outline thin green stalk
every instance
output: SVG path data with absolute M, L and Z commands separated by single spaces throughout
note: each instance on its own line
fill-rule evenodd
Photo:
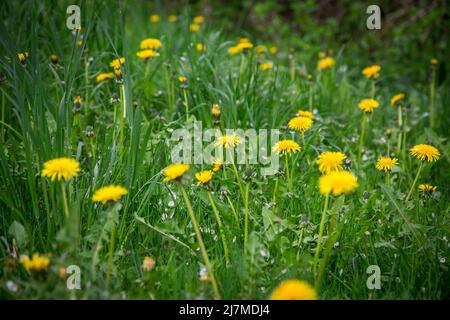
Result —
M 230 205 L 232 212 L 237 224 L 239 231 L 240 229 L 240 225 L 239 218 L 236 211 L 234 206 L 232 202 L 231 201 L 230 197 L 226 194 L 225 196 L 227 200 L 229 205 Z
M 423 162 L 421 162 L 416 175 L 412 185 L 409 191 L 405 200 L 406 201 L 408 201 L 410 198 L 416 184 L 421 172 L 423 166 Z
M 65 186 L 65 184 L 63 180 L 60 181 L 61 186 L 63 199 L 64 209 L 65 217 L 68 218 L 69 216 L 69 209 L 67 197 Z
M 245 214 L 244 231 L 244 248 L 248 247 L 247 246 L 248 236 L 249 215 L 248 204 L 249 183 L 246 184 L 245 193 L 244 206 L 245 210 Z
M 285 159 L 286 174 L 288 190 L 290 193 L 292 190 L 292 182 L 291 180 L 289 167 L 288 158 L 287 154 L 284 155 Z
M 374 99 L 375 99 L 375 80 L 371 80 L 371 98 Z
M 362 118 L 361 127 L 361 131 L 359 144 L 358 151 L 358 163 L 360 166 L 361 162 L 362 148 L 363 146 L 365 129 L 366 125 L 366 112 L 364 112 Z
M 216 299 L 220 299 L 220 295 L 215 277 L 214 275 L 212 266 L 207 254 L 207 253 L 196 218 L 192 208 L 192 206 L 188 196 L 182 184 L 180 182 L 178 185 L 184 201 L 196 234 L 197 239 L 204 262 L 207 271 L 212 283 L 214 294 Z
M 112 206 L 109 212 L 110 216 L 110 221 L 111 225 L 110 236 L 109 250 L 108 263 L 108 267 L 106 277 L 106 285 L 108 291 L 109 289 L 110 281 L 110 277 L 112 272 L 113 266 L 113 258 L 115 242 L 115 206 Z
M 312 112 L 313 106 L 313 84 L 311 83 L 309 87 L 309 111 Z
M 402 145 L 402 130 L 403 122 L 402 107 L 400 104 L 398 107 L 398 133 L 397 150 L 397 154 L 400 154 Z
M 189 108 L 187 94 L 186 89 L 183 89 L 184 102 L 185 106 L 186 114 L 186 121 L 188 121 L 189 117 Z
M 119 147 L 119 151 L 120 157 L 122 160 L 123 155 L 124 133 L 125 121 L 126 115 L 125 94 L 124 90 L 124 86 L 125 85 L 121 84 L 120 91 L 120 101 L 121 113 L 119 117 L 120 119 L 120 126 Z
M 407 132 L 406 128 L 407 124 L 407 113 L 405 112 L 403 124 L 403 134 L 402 149 L 402 153 L 403 161 L 405 161 L 406 157 L 406 138 Z
M 322 212 L 320 224 L 319 228 L 319 232 L 317 245 L 314 258 L 313 266 L 313 270 L 315 275 L 317 274 L 317 266 L 319 258 L 323 234 L 325 223 L 326 217 L 329 201 L 329 195 L 326 195 L 324 203 L 324 207 Z
M 430 85 L 430 117 L 429 115 L 430 123 L 430 127 L 433 131 L 435 124 L 435 83 L 436 73 L 436 69 L 433 65 L 432 70 L 432 77 Z
M 228 265 L 230 261 L 229 260 L 229 254 L 226 236 L 225 234 L 223 225 L 218 211 L 213 199 L 210 191 L 207 191 L 208 197 L 214 213 L 218 224 L 220 236 L 221 236 L 224 248 L 224 253 L 227 266 Z
M 273 191 L 272 202 L 274 202 L 275 204 L 277 195 L 278 190 L 279 180 L 278 175 L 275 179 L 275 185 Z
M 388 187 L 390 184 L 390 172 L 389 170 L 386 174 L 386 178 L 384 179 L 386 179 L 385 183 Z
M 303 146 L 303 151 L 306 155 L 307 162 L 310 167 L 311 163 L 308 153 L 307 155 L 306 152 L 307 147 L 304 135 L 304 133 L 302 130 L 301 134 L 301 138 Z

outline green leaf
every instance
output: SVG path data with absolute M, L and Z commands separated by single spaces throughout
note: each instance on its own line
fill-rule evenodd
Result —
M 16 221 L 13 221 L 9 228 L 8 233 L 11 236 L 16 240 L 18 246 L 23 249 L 26 245 L 28 242 L 28 236 L 23 225 Z

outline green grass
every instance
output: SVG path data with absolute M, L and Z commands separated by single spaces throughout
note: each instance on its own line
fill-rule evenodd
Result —
M 221 105 L 220 129 L 282 129 L 282 137 L 294 139 L 303 147 L 300 135 L 286 130 L 287 121 L 300 109 L 308 109 L 311 88 L 315 119 L 313 127 L 305 132 L 306 150 L 294 158 L 292 192 L 288 192 L 285 174 L 280 174 L 275 207 L 272 198 L 277 176 L 260 176 L 260 165 L 238 166 L 239 175 L 249 187 L 249 236 L 244 247 L 245 204 L 231 165 L 216 174 L 211 185 L 212 197 L 223 223 L 228 246 L 230 265 L 225 264 L 224 249 L 216 219 L 207 191 L 195 184 L 194 172 L 210 167 L 198 165 L 191 167 L 184 185 L 200 226 L 222 299 L 265 299 L 282 280 L 293 277 L 315 283 L 312 265 L 324 200 L 317 187 L 320 172 L 314 162 L 322 151 L 343 151 L 351 162 L 345 167 L 358 177 L 359 187 L 354 193 L 330 200 L 328 216 L 335 210 L 337 217 L 335 239 L 325 271 L 320 292 L 321 299 L 449 299 L 449 204 L 448 79 L 436 81 L 435 124 L 429 127 L 430 83 L 426 76 L 430 71 L 429 56 L 424 53 L 419 60 L 402 59 L 402 49 L 368 53 L 354 45 L 333 42 L 335 67 L 321 72 L 316 71 L 317 52 L 329 49 L 314 41 L 301 45 L 310 49 L 292 55 L 283 38 L 274 43 L 280 50 L 276 55 L 266 54 L 262 60 L 274 61 L 274 70 L 259 71 L 260 58 L 252 51 L 244 55 L 231 56 L 226 52 L 239 36 L 249 36 L 254 44 L 269 44 L 269 39 L 243 32 L 229 33 L 208 17 L 198 33 L 190 33 L 188 27 L 194 13 L 188 7 L 180 11 L 177 22 L 169 23 L 163 10 L 160 23 L 150 24 L 148 17 L 153 12 L 147 6 L 108 1 L 82 3 L 83 49 L 77 46 L 73 35 L 65 26 L 65 1 L 51 6 L 49 2 L 28 1 L 3 3 L 0 39 L 1 92 L 0 153 L 0 296 L 7 299 L 28 298 L 99 298 L 212 299 L 213 294 L 210 282 L 200 281 L 199 272 L 204 266 L 190 218 L 177 184 L 162 182 L 161 170 L 171 163 L 170 154 L 175 142 L 170 140 L 172 131 L 179 128 L 192 128 L 194 119 L 201 121 L 203 128 L 215 127 L 210 110 L 213 102 Z M 66 183 L 71 216 L 65 220 L 60 184 L 39 176 L 44 162 L 60 156 L 76 157 L 82 168 L 81 175 Z M 111 183 L 123 185 L 130 191 L 122 200 L 115 221 L 113 265 L 109 290 L 106 282 L 112 223 L 108 210 L 91 201 L 94 190 Z M 441 159 L 434 164 L 424 166 L 419 181 L 437 186 L 437 193 L 421 197 L 416 189 L 408 202 L 404 201 L 420 162 L 407 154 L 408 148 L 420 143 L 432 144 L 441 151 Z M 366 129 L 362 161 L 358 166 L 358 145 L 362 113 L 357 106 L 360 100 L 370 96 L 370 82 L 361 75 L 362 68 L 375 63 L 382 65 L 381 75 L 376 84 L 376 96 L 381 105 L 369 118 Z M 406 153 L 397 153 L 397 109 L 389 105 L 389 98 L 400 90 L 408 96 Z M 19 255 L 36 253 L 51 254 L 51 265 L 45 273 L 29 274 L 18 262 Z M 387 152 L 386 131 L 391 127 L 390 150 L 400 163 L 391 174 L 390 185 L 385 185 L 385 174 L 375 170 L 376 159 Z M 163 44 L 159 56 L 146 63 L 136 57 L 140 41 L 148 37 L 160 38 Z M 123 82 L 119 84 L 114 79 L 97 84 L 94 77 L 101 72 L 110 72 L 109 62 L 120 55 L 125 57 Z M 81 267 L 81 291 L 69 291 L 58 270 L 73 264 Z M 369 290 L 366 285 L 369 265 L 379 265 L 382 274 L 381 290 Z M 190 115 L 186 121 L 184 92 L 177 81 L 180 74 L 188 79 L 186 93 Z M 157 265 L 152 272 L 144 272 L 141 267 L 144 256 L 153 256 Z M 127 113 L 120 140 L 120 100 L 125 102 Z M 82 112 L 74 113 L 72 100 L 78 94 L 83 98 Z M 17 52 L 30 52 L 26 64 L 19 64 Z M 51 64 L 48 57 L 54 52 L 61 58 L 57 66 Z M 7 289 L 7 281 L 13 281 L 19 288 L 17 293 Z M 200 53 L 195 50 L 195 43 L 204 43 L 207 49 Z M 91 125 L 95 134 L 89 138 L 84 132 Z M 411 68 L 420 70 L 410 78 Z M 312 73 L 312 83 L 305 78 Z

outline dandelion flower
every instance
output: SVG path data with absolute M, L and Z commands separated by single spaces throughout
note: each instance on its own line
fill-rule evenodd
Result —
M 164 169 L 162 173 L 165 177 L 162 181 L 168 181 L 177 179 L 184 175 L 188 170 L 189 170 L 190 166 L 186 164 L 176 163 L 170 165 Z
M 269 61 L 267 62 L 265 62 L 260 65 L 260 70 L 264 71 L 271 70 L 273 67 L 273 63 Z
M 270 297 L 271 300 L 318 300 L 318 296 L 316 290 L 309 284 L 307 282 L 294 279 L 289 279 L 291 280 L 286 280 L 279 284 L 273 291 Z
M 179 82 L 181 83 L 185 83 L 187 80 L 187 78 L 185 76 L 181 75 L 178 77 Z
M 19 261 L 24 267 L 27 271 L 32 271 L 37 272 L 42 271 L 47 269 L 50 263 L 50 259 L 37 253 L 34 253 L 31 259 L 27 256 L 26 255 L 22 255 L 19 260 Z
M 200 25 L 198 24 L 193 23 L 189 25 L 189 30 L 192 32 L 198 32 L 200 29 Z
M 127 194 L 128 190 L 121 186 L 117 185 L 108 185 L 97 190 L 94 194 L 92 198 L 93 202 L 102 202 L 102 204 L 111 203 L 113 203 L 119 201 L 121 197 Z
M 120 68 L 121 65 L 125 63 L 125 58 L 123 57 L 115 59 L 112 62 L 111 60 L 110 67 L 114 67 L 112 68 L 116 69 Z
M 369 113 L 373 112 L 374 109 L 379 107 L 379 103 L 377 100 L 371 99 L 365 99 L 361 100 L 358 106 L 360 109 L 367 113 Z
M 392 106 L 397 105 L 400 101 L 404 100 L 405 96 L 405 94 L 403 93 L 398 93 L 394 95 L 390 100 L 390 105 Z
M 204 18 L 203 16 L 197 16 L 193 18 L 193 23 L 198 24 L 198 25 L 203 23 L 205 19 Z
M 145 49 L 147 50 L 138 51 L 136 54 L 138 57 L 144 60 L 146 60 L 150 59 L 159 55 L 156 51 L 149 49 Z
M 278 50 L 278 48 L 274 46 L 271 46 L 269 50 L 270 54 L 274 55 L 277 54 Z
M 435 65 L 437 65 L 439 63 L 438 59 L 434 58 L 433 57 L 430 61 L 430 64 Z
M 29 55 L 28 52 L 21 52 L 23 53 L 18 53 L 17 55 L 20 63 L 23 64 L 24 64 Z
M 201 52 L 205 50 L 205 45 L 201 43 L 197 43 L 195 47 L 196 49 L 196 51 Z
M 299 110 L 297 113 L 298 116 L 302 117 L 306 117 L 312 119 L 314 119 L 314 117 L 313 113 L 309 111 Z
M 150 20 L 152 23 L 156 23 L 160 21 L 160 16 L 155 14 L 150 16 Z
M 238 49 L 242 52 L 250 49 L 253 48 L 253 44 L 249 41 L 245 41 L 243 42 L 239 42 L 237 45 Z
M 143 260 L 142 267 L 143 270 L 147 272 L 149 272 L 153 270 L 155 266 L 155 261 L 152 257 L 146 256 L 145 256 Z
M 198 181 L 197 185 L 209 183 L 208 182 L 212 179 L 213 175 L 213 171 L 209 170 L 206 170 L 198 172 L 195 175 L 195 177 Z
M 379 75 L 381 68 L 379 65 L 374 65 L 366 67 L 362 70 L 362 74 L 367 78 L 370 79 L 374 79 L 379 77 Z
M 424 193 L 422 194 L 432 193 L 436 191 L 437 187 L 426 183 L 422 183 L 424 184 L 420 184 L 418 187 L 419 192 Z
M 146 38 L 140 42 L 140 49 L 150 49 L 154 50 L 160 48 L 162 45 L 160 40 L 155 38 Z
M 57 64 L 59 62 L 59 58 L 58 55 L 54 54 L 53 53 L 50 57 L 50 60 L 52 64 Z
M 44 168 L 40 174 L 44 177 L 49 177 L 53 182 L 56 178 L 59 181 L 66 181 L 72 178 L 77 176 L 80 171 L 79 162 L 74 159 L 66 157 L 62 157 L 60 158 L 53 159 L 44 163 Z
M 233 46 L 228 49 L 228 53 L 231 55 L 236 55 L 240 53 L 241 52 L 243 51 L 238 47 L 236 46 Z
M 291 129 L 301 132 L 303 132 L 307 130 L 312 126 L 313 122 L 312 118 L 301 116 L 291 119 L 288 123 L 288 127 Z
M 331 172 L 337 171 L 341 171 L 342 169 L 342 162 L 346 159 L 346 155 L 344 153 L 340 152 L 324 152 L 319 155 L 317 162 L 316 160 L 316 162 L 321 172 L 327 174 Z
M 237 135 L 233 134 L 231 135 L 224 135 L 218 138 L 216 142 L 216 146 L 222 146 L 227 149 L 231 147 L 235 147 L 236 145 L 240 143 L 239 137 Z
M 97 83 L 101 82 L 114 78 L 114 73 L 110 72 L 112 73 L 102 73 L 98 75 L 97 74 L 96 81 Z
M 263 54 L 263 53 L 267 52 L 267 47 L 263 45 L 259 45 L 255 47 L 255 51 L 259 54 Z
M 424 144 L 420 144 L 415 146 L 410 149 L 410 154 L 414 156 L 418 159 L 423 161 L 426 160 L 429 162 L 433 162 L 439 159 L 440 157 L 440 153 L 438 149 L 430 145 Z
M 287 139 L 285 140 L 281 140 L 276 143 L 275 144 L 272 149 L 274 153 L 280 154 L 278 153 L 285 154 L 296 153 L 301 151 L 301 146 L 300 148 L 299 144 L 292 140 Z
M 213 104 L 211 110 L 211 114 L 216 118 L 220 117 L 221 113 L 220 106 L 217 104 Z
M 357 179 L 352 173 L 345 171 L 334 171 L 319 178 L 319 189 L 322 194 L 327 195 L 331 193 L 335 196 L 352 192 L 358 187 Z
M 384 172 L 391 171 L 393 167 L 393 166 L 398 164 L 398 160 L 397 158 L 385 157 L 380 157 L 377 162 L 376 165 L 376 169 L 380 171 L 386 171 Z
M 169 22 L 173 22 L 172 23 L 177 21 L 177 16 L 175 15 L 169 15 L 167 19 L 168 19 Z
M 219 171 L 223 166 L 223 164 L 221 160 L 217 159 L 216 158 L 213 162 L 213 167 L 212 171 L 215 172 Z
M 332 67 L 335 63 L 335 60 L 331 57 L 326 57 L 318 61 L 317 65 L 317 69 L 320 70 L 328 69 Z

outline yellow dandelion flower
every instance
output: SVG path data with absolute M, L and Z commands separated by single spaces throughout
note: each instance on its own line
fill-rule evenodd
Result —
M 204 18 L 204 17 L 200 15 L 193 18 L 193 23 L 198 24 L 198 25 L 203 23 L 205 19 Z
M 317 69 L 320 70 L 328 69 L 334 66 L 335 62 L 335 60 L 331 57 L 326 57 L 324 58 L 319 60 L 317 64 Z
M 423 193 L 424 194 L 428 193 L 432 193 L 436 191 L 437 189 L 437 187 L 430 184 L 424 183 L 422 185 L 421 183 L 418 187 L 419 192 Z
M 174 180 L 179 178 L 181 177 L 189 170 L 190 166 L 186 164 L 176 163 L 170 165 L 164 169 L 162 173 L 165 177 L 163 180 L 164 181 Z
M 181 83 L 186 83 L 187 82 L 187 78 L 185 76 L 181 75 L 178 77 L 178 81 Z
M 398 93 L 394 95 L 390 100 L 390 105 L 393 106 L 397 104 L 401 101 L 404 100 L 405 96 L 405 94 L 403 93 Z
M 291 280 L 286 280 L 279 284 L 273 291 L 270 297 L 271 300 L 318 300 L 318 295 L 315 289 L 311 285 L 306 282 L 295 279 L 289 279 Z
M 364 99 L 359 102 L 358 107 L 362 110 L 367 113 L 373 112 L 374 109 L 379 107 L 379 103 L 377 100 L 373 99 Z
M 167 19 L 169 22 L 173 22 L 172 23 L 177 21 L 177 16 L 175 15 L 169 15 Z
M 228 53 L 231 55 L 236 55 L 242 52 L 242 50 L 237 46 L 233 46 L 228 49 Z
M 205 50 L 205 45 L 201 43 L 197 43 L 195 47 L 198 52 L 201 52 Z
M 250 49 L 253 48 L 253 44 L 250 42 L 239 42 L 237 45 L 238 49 L 242 52 Z
M 111 73 L 99 73 L 101 74 L 97 75 L 96 80 L 97 84 L 99 82 L 101 82 L 114 78 L 114 73 L 110 72 Z
M 48 161 L 44 163 L 44 168 L 40 174 L 44 177 L 49 177 L 53 182 L 56 178 L 59 181 L 66 181 L 71 179 L 77 176 L 80 170 L 79 162 L 74 159 L 66 157 L 62 157 L 60 158 L 56 158 Z
M 95 202 L 102 202 L 102 204 L 111 203 L 113 203 L 119 201 L 121 197 L 127 194 L 128 190 L 121 186 L 117 185 L 108 185 L 106 186 L 101 188 L 95 191 L 94 196 L 93 194 L 92 200 Z
M 218 170 L 222 169 L 223 165 L 222 161 L 218 159 L 215 159 L 213 162 L 213 167 L 212 171 L 215 172 L 220 171 Z
M 267 62 L 265 62 L 260 65 L 260 70 L 264 71 L 271 70 L 273 67 L 273 63 L 269 61 Z
M 379 65 L 374 65 L 366 67 L 362 70 L 362 74 L 367 78 L 370 79 L 374 79 L 379 77 L 379 75 L 381 68 Z
M 190 32 L 198 32 L 200 29 L 200 25 L 198 24 L 193 23 L 189 25 L 189 28 Z
M 297 113 L 298 116 L 302 117 L 306 117 L 312 119 L 314 119 L 314 117 L 313 113 L 309 111 L 299 110 Z
M 59 58 L 58 55 L 54 54 L 51 54 L 50 59 L 51 63 L 56 64 L 59 62 Z
M 234 147 L 241 142 L 238 136 L 233 134 L 231 135 L 224 135 L 218 138 L 216 142 L 216 146 L 222 146 L 227 149 L 231 147 Z
M 155 264 L 155 260 L 151 257 L 147 256 L 145 256 L 143 260 L 142 267 L 143 270 L 147 272 L 151 272 L 154 268 L 156 263 Z
M 82 102 L 82 97 L 80 95 L 76 95 L 78 96 L 75 96 L 73 100 L 73 104 L 81 104 Z
M 156 14 L 154 14 L 150 16 L 150 20 L 152 23 L 156 23 L 160 21 L 160 16 Z
M 136 54 L 138 57 L 144 60 L 146 60 L 150 59 L 159 55 L 156 51 L 149 49 L 145 49 L 147 50 L 138 51 Z
M 352 192 L 358 187 L 357 179 L 351 172 L 343 171 L 334 171 L 319 178 L 319 189 L 322 194 L 327 195 L 331 193 L 335 196 Z
M 341 152 L 324 152 L 319 155 L 319 156 L 316 162 L 319 168 L 320 172 L 327 174 L 332 173 L 330 172 L 340 171 L 343 169 L 342 166 L 343 161 L 347 158 L 345 154 Z
M 220 106 L 217 104 L 213 104 L 211 109 L 211 113 L 214 117 L 218 118 L 221 114 Z
M 434 58 L 433 57 L 430 61 L 430 64 L 435 65 L 437 65 L 439 63 L 438 59 Z
M 20 52 L 22 53 L 18 53 L 17 55 L 20 63 L 23 64 L 24 64 L 29 55 L 28 52 Z
M 439 159 L 440 157 L 440 153 L 438 149 L 430 145 L 424 144 L 418 144 L 420 145 L 416 145 L 410 149 L 410 154 L 414 156 L 418 159 L 423 161 L 426 160 L 429 162 L 433 162 Z
M 270 54 L 274 55 L 278 53 L 278 48 L 274 46 L 271 46 L 269 50 Z
M 116 69 L 120 68 L 121 65 L 125 63 L 125 58 L 123 57 L 115 59 L 112 62 L 111 60 L 110 67 L 114 67 L 112 68 Z
M 198 182 L 197 185 L 209 183 L 212 178 L 214 173 L 210 170 L 205 170 L 203 171 L 202 171 L 195 173 L 195 178 L 196 178 Z
M 255 51 L 259 54 L 263 54 L 263 53 L 267 52 L 267 47 L 263 45 L 259 45 L 255 47 Z
M 150 49 L 154 50 L 160 48 L 162 45 L 161 41 L 159 39 L 153 38 L 146 38 L 140 42 L 140 49 Z
M 384 172 L 391 171 L 393 167 L 393 166 L 398 164 L 398 160 L 397 158 L 385 157 L 380 157 L 377 162 L 376 165 L 376 169 L 380 171 L 386 171 Z
M 307 130 L 312 126 L 313 122 L 312 118 L 301 116 L 293 118 L 288 122 L 288 128 L 301 132 L 303 132 Z
M 301 151 L 301 146 L 300 148 L 299 144 L 292 140 L 287 139 L 285 140 L 281 140 L 276 143 L 275 144 L 272 149 L 272 151 L 278 154 L 280 153 L 282 154 L 286 154 L 296 153 Z
M 42 256 L 38 253 L 33 254 L 33 255 L 31 259 L 27 256 L 26 255 L 22 255 L 19 260 L 19 261 L 24 267 L 27 271 L 39 272 L 47 269 L 50 263 L 50 259 L 48 257 Z

